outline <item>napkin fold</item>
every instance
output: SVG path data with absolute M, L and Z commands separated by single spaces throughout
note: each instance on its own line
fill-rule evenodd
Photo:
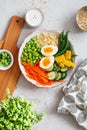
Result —
M 76 70 L 76 71 L 73 76 L 71 81 L 70 81 L 69 85 L 64 86 L 62 91 L 64 92 L 64 95 L 61 100 L 58 106 L 58 113 L 62 113 L 66 114 L 70 113 L 76 120 L 78 124 L 86 129 L 87 129 L 87 59 L 83 60 L 79 66 Z

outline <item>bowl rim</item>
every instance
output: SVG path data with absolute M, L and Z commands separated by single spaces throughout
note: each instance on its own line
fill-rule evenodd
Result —
M 32 83 L 32 84 L 38 87 L 51 88 L 57 87 L 61 85 L 65 85 L 64 84 L 68 82 L 66 81 L 68 81 L 70 76 L 71 76 L 75 68 L 76 67 L 73 68 L 71 73 L 70 73 L 69 77 L 67 75 L 66 80 L 65 78 L 63 82 L 59 82 L 59 81 L 52 84 L 53 85 L 48 85 L 44 86 L 38 83 L 36 83 L 38 82 L 34 80 L 29 78 L 29 77 L 26 76 L 26 73 L 22 64 L 21 63 L 21 58 L 20 58 L 24 47 L 25 47 L 26 42 L 30 40 L 32 37 L 40 34 L 44 32 L 49 33 L 55 34 L 59 34 L 59 32 L 55 30 L 54 30 L 40 29 L 38 30 L 37 30 L 32 33 L 25 38 L 22 43 L 19 49 L 18 56 L 18 61 L 19 67 L 22 73 L 25 78 L 26 79 L 28 79 L 26 80 Z M 72 46 L 74 53 L 75 51 L 73 47 L 71 43 L 71 47 Z
M 7 66 L 0 66 L 0 70 L 8 70 L 13 64 L 14 60 L 13 55 L 10 51 L 5 49 L 1 49 L 0 52 L 6 52 L 10 55 L 11 59 L 11 61 L 9 65 Z

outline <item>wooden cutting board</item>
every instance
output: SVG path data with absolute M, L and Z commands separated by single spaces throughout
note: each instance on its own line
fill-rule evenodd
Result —
M 19 48 L 18 50 L 17 43 L 18 39 L 23 27 L 24 23 L 24 19 L 20 17 L 16 16 L 13 16 L 10 21 L 6 34 L 3 40 L 0 41 L 0 49 L 6 49 L 8 50 L 13 54 L 14 60 L 13 66 L 9 69 L 4 71 L 2 70 L 0 70 L 0 100 L 5 99 L 6 97 L 6 89 L 9 88 L 11 92 L 11 94 L 12 94 L 16 86 L 17 82 L 18 79 L 20 74 L 20 70 L 18 64 L 18 54 Z

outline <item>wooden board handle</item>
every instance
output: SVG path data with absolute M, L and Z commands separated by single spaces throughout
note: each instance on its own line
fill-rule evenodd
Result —
M 14 43 L 17 43 L 19 37 L 20 31 L 21 33 L 21 28 L 24 24 L 24 19 L 20 17 L 16 16 L 13 16 L 10 21 L 6 34 L 4 39 L 4 43 L 2 47 L 2 48 L 7 49 L 12 51 L 13 49 L 17 48 L 17 45 Z M 15 44 L 15 48 L 13 48 L 13 45 L 11 43 Z M 9 48 L 9 46 L 10 46 L 10 47 Z
M 5 40 L 0 40 L 0 50 L 2 48 L 4 41 Z

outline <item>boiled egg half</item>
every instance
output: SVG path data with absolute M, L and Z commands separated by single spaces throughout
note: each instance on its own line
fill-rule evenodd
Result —
M 43 46 L 41 49 L 41 53 L 45 56 L 50 56 L 55 55 L 58 51 L 58 47 L 54 45 L 45 45 L 47 46 Z
M 43 57 L 40 61 L 40 67 L 46 70 L 47 69 L 48 69 L 53 65 L 54 61 L 54 57 L 53 56 L 49 56 L 47 57 Z

